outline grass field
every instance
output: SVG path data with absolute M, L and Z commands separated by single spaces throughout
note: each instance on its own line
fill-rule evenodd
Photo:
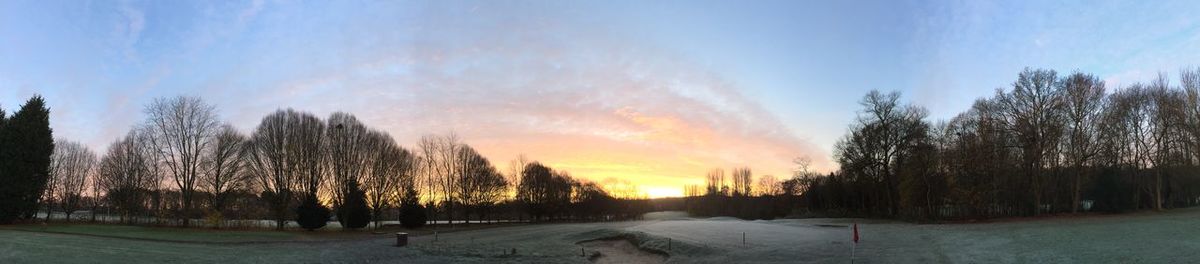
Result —
M 47 226 L 33 225 L 21 225 L 6 227 L 0 226 L 0 229 L 52 233 L 75 234 L 102 237 L 125 238 L 148 240 L 177 241 L 188 242 L 259 242 L 282 241 L 300 241 L 320 239 L 325 232 L 314 234 L 307 234 L 299 232 L 251 231 L 230 231 L 206 229 L 195 229 L 133 226 L 114 225 L 62 224 L 52 224 Z
M 439 231 L 435 236 L 429 229 L 413 236 L 408 247 L 395 248 L 393 235 L 368 232 L 241 231 L 84 225 L 10 226 L 0 229 L 0 263 L 186 262 L 258 263 L 267 262 L 296 263 L 344 262 L 463 263 L 616 263 L 624 262 L 717 263 L 774 262 L 779 263 L 848 263 L 850 257 L 849 224 L 859 222 L 861 239 L 856 249 L 856 263 L 1179 263 L 1192 261 L 1200 255 L 1200 227 L 1194 224 L 1200 217 L 1200 209 L 1181 209 L 1159 213 L 1140 213 L 1127 215 L 1045 218 L 987 223 L 919 225 L 899 222 L 853 219 L 791 219 L 767 221 L 747 221 L 725 218 L 691 219 L 679 213 L 651 213 L 644 221 L 524 225 Z

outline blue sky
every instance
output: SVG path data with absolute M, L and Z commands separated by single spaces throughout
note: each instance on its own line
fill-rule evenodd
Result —
M 794 156 L 811 156 L 821 169 L 831 169 L 830 150 L 858 109 L 857 100 L 870 89 L 900 90 L 907 100 L 930 109 L 932 121 L 951 118 L 978 98 L 1008 86 L 1024 66 L 1095 73 L 1114 87 L 1148 79 L 1159 71 L 1173 73 L 1200 60 L 1200 3 L 1193 1 L 743 1 L 492 1 L 370 1 L 0 1 L 0 108 L 13 109 L 32 94 L 44 94 L 50 103 L 55 136 L 80 141 L 99 151 L 144 118 L 140 109 L 156 96 L 197 95 L 218 106 L 223 119 L 248 133 L 267 112 L 289 106 L 324 116 L 336 110 L 350 111 L 410 147 L 421 134 L 455 132 L 501 165 L 520 152 L 597 181 L 634 184 L 661 189 L 697 182 L 709 167 L 752 166 L 758 174 L 786 175 Z

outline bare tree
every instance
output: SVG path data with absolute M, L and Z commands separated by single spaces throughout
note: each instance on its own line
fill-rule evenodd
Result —
M 422 137 L 418 143 L 423 162 L 422 168 L 427 184 L 427 195 L 431 197 L 431 202 L 435 200 L 434 197 L 440 198 L 442 206 L 445 210 L 446 220 L 452 223 L 454 204 L 456 200 L 455 193 L 458 172 L 455 167 L 457 150 L 462 145 L 455 134 L 449 134 L 441 137 L 429 135 Z
M 50 221 L 52 215 L 52 211 L 55 199 L 58 194 L 58 189 L 60 184 L 58 177 L 55 176 L 55 171 L 57 171 L 60 164 L 56 163 L 55 152 L 52 150 L 48 172 L 49 174 L 46 180 L 39 202 L 44 204 L 46 217 L 44 221 Z M 34 211 L 36 219 L 36 207 Z M 55 146 L 55 151 L 57 151 L 57 146 Z
M 782 189 L 780 183 L 778 179 L 772 175 L 764 175 L 759 177 L 757 184 L 756 190 L 758 195 L 763 196 L 773 196 L 782 194 Z
M 793 164 L 795 165 L 795 169 L 793 171 L 793 177 L 800 177 L 807 176 L 813 174 L 811 167 L 812 161 L 810 157 L 804 156 L 800 156 L 802 157 L 797 157 L 792 160 Z
M 1109 98 L 1110 103 L 1106 109 L 1104 127 L 1104 137 L 1110 153 L 1111 162 L 1115 167 L 1126 168 L 1132 176 L 1130 181 L 1132 189 L 1141 191 L 1140 175 L 1144 170 L 1143 166 L 1147 157 L 1146 144 L 1142 143 L 1148 134 L 1148 126 L 1144 116 L 1145 94 L 1143 85 L 1135 83 L 1113 93 Z M 1141 193 L 1131 193 L 1132 202 L 1135 206 L 1140 204 Z
M 751 195 L 752 189 L 752 176 L 751 169 L 747 167 L 743 167 L 739 168 L 735 168 L 732 170 L 733 190 L 733 196 L 747 196 Z
M 290 205 L 298 202 L 299 194 L 314 195 L 320 186 L 322 165 L 320 149 L 323 124 L 319 119 L 308 113 L 288 109 L 277 111 L 265 117 L 252 135 L 246 150 L 247 168 L 257 184 L 263 191 L 263 199 L 267 201 L 276 223 L 277 229 L 282 229 L 286 223 Z
M 99 176 L 99 184 L 105 192 L 107 198 L 111 203 L 121 214 L 121 218 L 123 222 L 132 220 L 131 216 L 138 212 L 144 202 L 143 192 L 157 187 L 156 179 L 153 175 L 151 153 L 146 148 L 146 136 L 137 130 L 132 130 L 125 137 L 111 144 L 106 155 L 100 160 Z
M 411 187 L 413 183 L 415 162 L 413 155 L 407 150 L 401 147 L 388 135 L 379 131 L 371 131 L 369 137 L 372 142 L 370 150 L 370 167 L 369 171 L 362 180 L 364 184 L 367 201 L 372 211 L 372 215 L 376 228 L 378 228 L 380 216 L 385 208 L 392 206 L 405 199 L 404 195 L 415 195 L 405 193 L 404 187 Z
M 464 145 L 459 147 L 455 159 L 455 170 L 457 174 L 455 195 L 466 208 L 464 216 L 474 212 L 482 218 L 482 211 L 499 202 L 507 189 L 507 183 L 503 177 L 488 160 L 469 146 Z M 468 224 L 470 217 L 466 217 Z
M 86 183 L 90 188 L 90 222 L 96 222 L 97 212 L 100 206 L 103 202 L 102 196 L 101 194 L 103 190 L 101 182 L 100 166 L 98 162 L 94 173 L 90 173 Z
M 1074 178 L 1072 182 L 1072 213 L 1078 212 L 1080 204 L 1082 178 L 1087 174 L 1086 170 L 1088 162 L 1095 156 L 1099 154 L 1097 126 L 1100 122 L 1104 102 L 1105 90 L 1104 82 L 1094 76 L 1075 72 L 1063 81 L 1064 104 L 1068 134 L 1063 142 L 1066 146 L 1065 154 L 1074 171 Z
M 530 215 L 532 220 L 539 220 L 547 216 L 552 216 L 560 212 L 560 206 L 569 203 L 571 190 L 569 175 L 560 172 L 556 172 L 536 161 L 533 161 L 527 165 L 522 176 L 521 185 L 518 185 L 517 198 L 525 206 L 526 212 Z
M 208 150 L 211 140 L 217 131 L 218 125 L 215 107 L 204 102 L 199 97 L 187 97 L 181 96 L 168 99 L 157 99 L 145 109 L 148 118 L 146 126 L 152 149 L 166 170 L 180 192 L 183 225 L 188 227 L 190 215 L 193 210 L 193 199 L 199 177 L 206 169 L 202 167 L 202 157 Z
M 1023 169 L 1026 175 L 1029 188 L 1033 195 L 1031 210 L 1035 215 L 1042 212 L 1045 178 L 1044 171 L 1050 159 L 1054 158 L 1057 143 L 1062 133 L 1062 118 L 1059 109 L 1062 105 L 1061 86 L 1057 84 L 1056 72 L 1052 70 L 1035 70 L 1027 69 L 1019 74 L 1011 92 L 999 96 L 1006 127 L 1017 135 L 1019 147 L 1022 151 Z
M 214 138 L 210 152 L 205 155 L 203 167 L 208 170 L 201 174 L 199 178 L 201 189 L 210 192 L 209 203 L 215 213 L 222 213 L 226 207 L 231 190 L 246 188 L 246 174 L 242 171 L 244 167 L 244 156 L 248 143 L 248 139 L 229 124 L 224 124 L 219 129 Z
M 1165 201 L 1163 196 L 1164 180 L 1167 169 L 1186 158 L 1179 155 L 1185 147 L 1183 143 L 1183 136 L 1186 132 L 1183 125 L 1185 116 L 1184 104 L 1186 100 L 1183 91 L 1172 89 L 1165 74 L 1160 74 L 1158 78 L 1152 82 L 1149 88 L 1150 110 L 1151 137 L 1153 149 L 1151 160 L 1154 172 L 1153 192 L 1154 202 L 1153 209 L 1162 211 Z
M 787 180 L 784 188 L 790 193 L 803 190 L 804 195 L 796 201 L 810 208 L 848 210 L 876 210 L 894 206 L 891 179 L 900 179 L 900 215 L 907 217 L 992 217 L 1053 212 L 1080 211 L 1085 192 L 1093 202 L 1091 210 L 1121 211 L 1148 208 L 1158 210 L 1178 204 L 1196 204 L 1194 198 L 1200 189 L 1191 174 L 1200 157 L 1200 68 L 1184 70 L 1180 77 L 1182 89 L 1171 85 L 1164 74 L 1148 83 L 1131 85 L 1106 96 L 1104 83 L 1094 76 L 1078 73 L 1059 79 L 1054 71 L 1025 69 L 1009 90 L 998 90 L 994 97 L 980 99 L 967 111 L 946 122 L 932 126 L 919 121 L 922 114 L 899 106 L 892 95 L 869 94 L 864 100 L 865 109 L 847 136 L 838 142 L 835 155 L 840 165 L 839 172 L 809 181 Z
M 899 101 L 900 94 L 896 92 L 885 94 L 878 91 L 872 91 L 864 97 L 860 103 L 865 108 L 859 114 L 857 122 L 851 125 L 851 133 L 835 144 L 835 156 L 842 165 L 842 171 L 873 185 L 881 185 L 880 194 L 870 194 L 878 203 L 886 205 L 886 214 L 890 215 L 899 212 L 899 186 L 900 182 L 897 164 L 907 155 L 914 140 L 922 137 L 924 122 L 927 112 L 921 107 L 901 105 Z
M 704 195 L 704 194 L 700 185 L 692 184 L 690 185 L 685 185 L 684 188 L 684 193 L 685 197 L 696 197 Z
M 59 185 L 55 188 L 57 199 L 66 216 L 66 220 L 70 221 L 71 214 L 83 206 L 83 193 L 86 187 L 87 181 L 97 162 L 96 154 L 85 146 L 77 142 L 59 139 L 55 145 L 55 150 L 52 156 L 52 176 Z
M 1184 120 L 1182 124 L 1188 136 L 1186 142 L 1190 143 L 1190 151 L 1193 156 L 1193 161 L 1200 162 L 1200 67 L 1182 70 L 1180 76 L 1181 86 L 1184 91 L 1183 98 L 1181 109 Z
M 508 173 L 506 176 L 506 181 L 512 186 L 519 186 L 524 170 L 531 161 L 530 161 L 525 154 L 519 154 L 517 157 L 509 162 L 509 168 Z M 515 200 L 515 189 L 514 187 L 511 194 Z
M 1113 94 L 1110 98 L 1110 105 L 1107 110 L 1104 138 L 1112 154 L 1113 163 L 1130 172 L 1130 181 L 1135 191 L 1131 193 L 1134 207 L 1144 206 L 1140 199 L 1145 194 L 1152 198 L 1150 209 L 1161 210 L 1165 202 L 1163 194 L 1165 170 L 1188 158 L 1184 151 L 1187 147 L 1186 138 L 1186 95 L 1183 91 L 1171 89 L 1166 77 L 1161 75 L 1148 85 L 1134 84 Z
M 725 185 L 724 172 L 721 168 L 714 168 L 707 173 L 706 178 L 706 194 L 709 195 L 719 194 L 720 195 L 725 195 L 727 190 L 727 186 Z
M 328 157 L 325 153 L 326 140 L 325 123 L 318 118 L 308 113 L 304 113 L 294 119 L 291 127 L 294 143 L 289 150 L 289 154 L 296 160 L 296 172 L 300 175 L 301 189 L 308 195 L 316 196 L 326 181 L 326 175 Z
M 348 189 L 352 186 L 361 186 L 360 179 L 370 169 L 371 155 L 378 155 L 376 146 L 371 145 L 377 143 L 370 136 L 370 131 L 352 115 L 344 112 L 335 112 L 327 119 L 326 132 L 327 137 L 326 144 L 331 184 L 332 199 L 336 208 L 341 205 L 347 194 L 355 191 Z

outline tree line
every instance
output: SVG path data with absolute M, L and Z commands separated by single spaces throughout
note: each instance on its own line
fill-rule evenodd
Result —
M 11 118 L 0 118 L 0 154 L 3 158 L 0 167 L 5 184 L 0 187 L 0 201 L 3 223 L 34 218 L 36 210 L 44 208 L 47 219 L 58 209 L 68 221 L 76 211 L 89 210 L 93 222 L 101 209 L 129 224 L 145 223 L 185 226 L 198 225 L 219 226 L 231 219 L 271 219 L 280 230 L 291 221 L 308 230 L 322 228 L 333 218 L 345 228 L 362 228 L 392 216 L 408 228 L 417 228 L 438 217 L 446 223 L 495 220 L 610 220 L 636 217 L 649 208 L 647 200 L 634 197 L 615 197 L 598 185 L 522 157 L 512 161 L 508 172 L 501 172 L 488 159 L 453 135 L 421 137 L 414 151 L 400 146 L 388 133 L 366 126 L 350 113 L 336 112 L 324 119 L 303 111 L 283 108 L 268 115 L 247 135 L 218 119 L 215 107 L 196 97 L 158 98 L 145 108 L 146 119 L 110 145 L 100 157 L 84 145 L 65 139 L 52 140 L 44 99 L 36 96 Z
M 1175 84 L 1165 73 L 1148 83 L 1135 83 L 1111 90 L 1095 75 L 1076 72 L 1062 77 L 1054 70 L 1028 69 L 1021 71 L 1009 89 L 997 89 L 994 96 L 978 99 L 971 108 L 946 121 L 930 122 L 925 108 L 901 102 L 899 93 L 870 92 L 859 102 L 862 107 L 845 136 L 836 143 L 833 155 L 840 168 L 825 175 L 809 171 L 807 159 L 798 159 L 795 174 L 782 182 L 765 175 L 755 187 L 763 191 L 751 192 L 749 169 L 739 168 L 732 171 L 732 186 L 727 185 L 724 172 L 718 168 L 706 174 L 706 185 L 685 186 L 685 209 L 696 215 L 721 215 L 765 219 L 788 215 L 894 217 L 918 220 L 984 218 L 1092 211 L 1117 212 L 1192 206 L 1200 201 L 1200 68 L 1182 70 Z
M 683 209 L 695 216 L 733 216 L 745 219 L 772 219 L 790 214 L 792 208 L 789 203 L 787 192 L 782 188 L 786 182 L 779 182 L 773 175 L 764 175 L 755 180 L 750 167 L 736 167 L 729 170 L 729 179 L 726 178 L 725 170 L 720 168 L 711 169 L 705 176 L 705 185 L 685 185 Z

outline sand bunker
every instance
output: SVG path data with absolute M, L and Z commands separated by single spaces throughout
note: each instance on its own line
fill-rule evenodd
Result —
M 626 239 L 615 238 L 613 239 L 594 240 L 577 243 L 582 246 L 587 253 L 588 259 L 594 263 L 664 263 L 668 256 L 660 253 L 651 252 L 641 249 Z

